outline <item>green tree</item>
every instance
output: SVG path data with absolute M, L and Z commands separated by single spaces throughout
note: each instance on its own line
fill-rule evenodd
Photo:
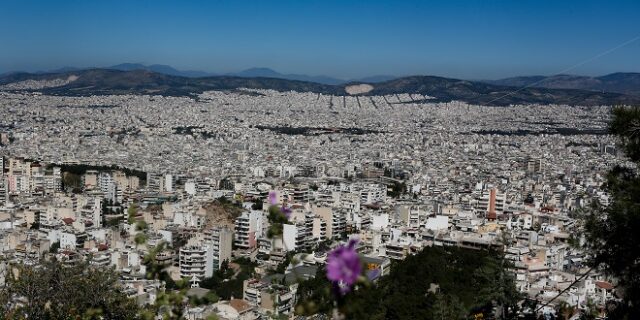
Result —
M 142 311 L 139 316 L 143 319 L 156 319 L 155 316 L 160 315 L 165 319 L 180 319 L 184 311 L 187 299 L 186 294 L 188 283 L 188 279 L 182 279 L 178 281 L 173 280 L 167 271 L 167 265 L 158 261 L 157 257 L 166 247 L 166 243 L 162 241 L 154 247 L 148 247 L 148 252 L 143 259 L 143 263 L 146 267 L 147 271 L 145 275 L 147 279 L 159 280 L 164 281 L 165 285 L 167 291 L 159 293 L 155 304 Z M 143 233 L 139 233 L 134 240 L 140 245 L 146 243 L 146 237 Z
M 468 312 L 465 308 L 460 302 L 455 295 L 445 295 L 441 293 L 436 293 L 432 308 L 432 314 L 430 318 L 436 320 L 445 319 L 449 320 L 462 319 L 468 319 Z
M 75 189 L 78 188 L 82 188 L 82 179 L 80 175 L 78 174 L 73 173 L 69 172 L 63 172 L 62 182 L 65 188 Z
M 134 238 L 135 243 L 139 245 L 145 244 L 147 240 L 147 236 L 142 232 L 141 232 L 137 234 L 136 234 Z
M 397 198 L 403 194 L 407 192 L 407 187 L 405 183 L 404 182 L 400 182 L 394 181 L 392 185 L 391 184 L 391 189 L 392 190 L 388 191 L 387 195 L 394 198 Z
M 128 222 L 129 224 L 133 224 L 135 221 L 135 217 L 137 213 L 137 205 L 133 204 L 127 209 L 128 218 Z
M 328 314 L 331 312 L 333 306 L 332 299 L 331 285 L 325 275 L 326 271 L 324 268 L 318 268 L 317 272 L 314 278 L 301 282 L 298 287 L 298 302 L 295 308 L 295 313 L 299 315 L 309 316 L 317 313 Z
M 53 243 L 52 243 L 49 249 L 49 252 L 52 253 L 57 253 L 57 252 L 60 247 L 60 242 L 58 241 Z
M 1 288 L 0 303 L 2 307 L 0 318 L 23 319 L 132 319 L 136 317 L 140 310 L 135 302 L 127 297 L 118 283 L 118 274 L 112 269 L 107 269 L 92 267 L 88 263 L 64 264 L 55 260 L 47 260 L 38 265 L 8 265 L 11 271 L 6 274 L 6 284 Z
M 236 273 L 233 269 L 229 267 L 229 262 L 226 260 L 223 261 L 220 268 L 214 272 L 212 277 L 203 279 L 200 283 L 200 287 L 210 289 L 215 293 L 217 297 L 227 300 L 232 297 L 242 297 L 243 293 L 243 281 L 249 279 L 254 276 L 255 272 L 256 263 L 247 258 L 240 257 L 233 262 L 240 266 L 240 271 Z
M 505 270 L 501 253 L 457 248 L 426 247 L 419 254 L 408 256 L 405 260 L 392 264 L 390 274 L 381 278 L 375 286 L 362 285 L 344 297 L 338 297 L 337 305 L 341 313 L 349 319 L 454 319 L 467 318 L 473 313 L 484 313 L 486 317 L 493 308 L 502 305 L 504 310 L 514 310 L 521 297 L 517 291 L 513 277 Z M 319 313 L 329 314 L 333 308 L 336 297 L 323 269 L 319 269 L 315 278 L 300 283 L 298 288 L 299 298 L 295 314 L 308 315 Z M 437 293 L 429 292 L 434 283 L 440 287 Z M 508 314 L 504 313 L 505 317 L 514 319 L 515 313 Z
M 585 230 L 587 241 L 586 245 L 592 255 L 591 264 L 619 280 L 617 290 L 623 293 L 624 301 L 616 306 L 609 316 L 613 318 L 630 319 L 640 313 L 640 231 L 640 179 L 638 175 L 637 166 L 640 162 L 640 108 L 617 107 L 613 110 L 612 119 L 609 128 L 611 133 L 618 136 L 622 147 L 631 161 L 635 163 L 634 168 L 624 167 L 615 167 L 609 172 L 604 187 L 609 193 L 611 198 L 608 206 L 604 207 L 595 202 L 586 217 Z
M 571 318 L 574 314 L 577 308 L 570 306 L 567 302 L 563 301 L 557 305 L 556 309 L 556 313 L 558 317 L 559 320 L 567 320 Z

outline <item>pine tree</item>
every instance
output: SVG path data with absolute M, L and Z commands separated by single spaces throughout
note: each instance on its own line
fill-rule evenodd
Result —
M 610 205 L 603 207 L 599 203 L 594 203 L 585 221 L 585 229 L 588 242 L 587 247 L 592 255 L 592 265 L 615 277 L 618 281 L 617 291 L 621 293 L 624 301 L 617 305 L 609 316 L 615 319 L 630 319 L 636 315 L 640 314 L 640 177 L 636 166 L 640 163 L 640 107 L 618 107 L 613 110 L 613 116 L 610 126 L 610 132 L 618 136 L 626 155 L 634 164 L 632 168 L 619 166 L 612 169 L 608 174 L 605 186 L 611 197 Z

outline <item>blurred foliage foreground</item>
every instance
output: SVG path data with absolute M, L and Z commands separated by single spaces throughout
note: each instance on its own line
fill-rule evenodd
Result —
M 477 313 L 489 313 L 497 308 L 513 312 L 520 297 L 514 287 L 513 280 L 505 270 L 500 253 L 452 248 L 432 247 L 392 264 L 390 274 L 380 278 L 378 282 L 357 288 L 345 296 L 336 296 L 332 290 L 332 285 L 320 267 L 316 278 L 301 282 L 299 288 L 300 299 L 296 307 L 296 314 L 301 315 L 324 313 L 330 315 L 338 310 L 340 314 L 349 319 L 467 319 Z M 55 261 L 45 261 L 37 266 L 19 265 L 8 267 L 5 278 L 6 282 L 0 293 L 0 319 L 150 319 L 157 315 L 167 319 L 179 319 L 188 302 L 179 293 L 181 289 L 171 290 L 158 298 L 158 302 L 177 310 L 166 310 L 158 305 L 142 307 L 128 297 L 119 284 L 117 273 L 112 269 L 98 268 L 85 263 L 68 264 Z

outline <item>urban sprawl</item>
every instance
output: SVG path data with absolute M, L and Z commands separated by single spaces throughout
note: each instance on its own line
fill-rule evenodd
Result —
M 203 296 L 209 291 L 201 286 L 221 268 L 241 269 L 238 261 L 250 261 L 256 265 L 253 277 L 242 280 L 242 294 L 210 303 L 189 306 L 185 314 L 188 319 L 203 319 L 212 314 L 222 319 L 257 319 L 267 315 L 293 315 L 299 280 L 314 277 L 331 249 L 355 237 L 367 268 L 384 277 L 394 260 L 401 260 L 430 246 L 456 246 L 465 248 L 504 250 L 519 289 L 526 297 L 544 303 L 554 299 L 542 312 L 562 302 L 573 306 L 602 305 L 614 294 L 613 280 L 595 271 L 578 280 L 587 270 L 584 252 L 574 244 L 582 242 L 579 214 L 594 200 L 606 205 L 609 197 L 601 188 L 607 171 L 615 165 L 629 165 L 606 130 L 611 108 L 550 105 L 523 105 L 503 107 L 472 106 L 461 102 L 431 103 L 428 96 L 412 94 L 381 96 L 331 96 L 319 94 L 242 89 L 230 91 L 214 91 L 188 97 L 133 95 L 74 97 L 22 92 L 0 92 L 0 167 L 0 275 L 7 271 L 9 263 L 37 264 L 51 255 L 62 261 L 89 261 L 91 265 L 115 267 L 129 295 L 141 304 L 150 304 L 167 285 L 164 280 L 148 279 L 144 257 L 161 243 L 165 244 L 156 259 L 166 266 L 172 281 L 188 280 L 191 294 Z M 280 238 L 268 237 L 268 193 L 276 192 L 278 205 L 293 210 Z

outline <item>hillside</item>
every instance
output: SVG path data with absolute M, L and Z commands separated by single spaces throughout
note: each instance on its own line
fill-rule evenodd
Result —
M 418 93 L 435 97 L 435 101 L 446 101 L 457 100 L 475 104 L 488 105 L 537 104 L 598 105 L 633 104 L 640 103 L 640 98 L 617 93 L 606 93 L 583 90 L 567 89 L 528 88 L 495 85 L 484 83 L 429 76 L 414 76 L 401 78 L 377 84 L 373 90 L 366 94 L 371 95 L 380 95 L 406 93 Z
M 228 90 L 240 88 L 271 89 L 281 91 L 319 92 L 335 94 L 344 94 L 344 90 L 340 87 L 300 81 L 261 77 L 251 78 L 228 76 L 220 76 L 193 78 L 163 74 L 145 70 L 124 71 L 107 69 L 88 69 L 90 70 L 75 71 L 57 74 L 35 74 L 19 73 L 11 74 L 0 77 L 0 86 L 26 80 L 37 80 L 42 81 L 58 79 L 65 79 L 72 75 L 77 76 L 77 80 L 61 86 L 49 87 L 38 91 L 45 94 L 78 96 L 112 94 L 149 94 L 173 96 L 187 96 L 209 90 Z
M 344 85 L 331 85 L 312 82 L 277 78 L 259 77 L 216 76 L 193 78 L 165 74 L 144 70 L 125 71 L 106 69 L 90 69 L 60 73 L 40 74 L 17 73 L 0 76 L 0 90 L 11 91 L 37 91 L 45 94 L 78 96 L 116 94 L 145 94 L 175 96 L 190 96 L 209 90 L 232 90 L 240 88 L 269 89 L 280 91 L 310 92 L 337 95 L 346 95 L 345 87 L 362 83 L 354 82 Z M 483 105 L 540 104 L 597 105 L 636 104 L 640 103 L 640 96 L 633 96 L 617 93 L 570 89 L 520 88 L 431 76 L 410 76 L 377 83 L 370 83 L 373 89 L 361 95 L 421 94 L 433 97 L 432 102 L 448 102 L 454 100 Z M 608 82 L 623 81 L 618 77 L 612 76 Z
M 484 82 L 497 85 L 512 86 L 522 87 L 523 86 L 530 86 L 540 88 L 563 89 L 574 89 L 620 93 L 632 95 L 640 95 L 640 73 L 613 73 L 608 75 L 597 77 L 593 77 L 570 75 L 536 76 L 515 77 L 496 80 L 489 80 Z

